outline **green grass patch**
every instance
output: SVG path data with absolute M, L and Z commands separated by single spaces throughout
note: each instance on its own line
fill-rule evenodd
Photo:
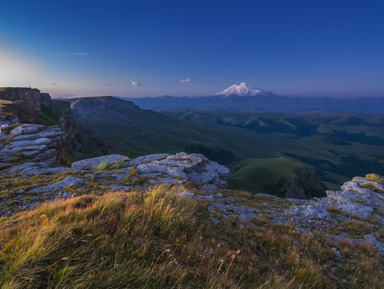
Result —
M 124 164 L 125 160 L 121 161 L 115 162 L 103 162 L 94 170 L 97 171 L 107 171 L 119 169 L 124 168 Z
M 307 195 L 303 197 L 325 196 L 325 187 L 310 178 L 306 177 L 306 172 L 313 171 L 313 168 L 301 162 L 287 158 L 280 157 L 282 158 L 262 159 L 246 159 L 236 166 L 232 167 L 232 173 L 229 178 L 228 183 L 230 189 L 241 190 L 246 190 L 256 194 L 259 193 L 264 193 L 283 197 L 287 195 L 289 191 L 299 190 L 299 187 L 302 187 Z
M 140 175 L 135 165 L 134 165 L 129 169 L 131 169 L 129 174 L 123 178 L 123 182 L 129 183 L 130 185 L 135 186 L 142 186 L 146 184 L 148 179 Z
M 363 188 L 368 189 L 375 192 L 379 193 L 384 194 L 384 191 L 378 188 L 371 184 L 361 184 L 360 187 Z
M 46 108 L 42 107 L 41 112 L 37 119 L 37 123 L 40 124 L 48 126 L 52 126 L 56 125 L 60 126 L 60 122 L 59 117 L 60 117 L 60 113 L 57 109 L 53 112 Z

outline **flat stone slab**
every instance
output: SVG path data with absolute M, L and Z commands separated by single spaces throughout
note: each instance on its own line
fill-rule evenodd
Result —
M 10 146 L 11 148 L 18 147 L 23 147 L 34 146 L 45 145 L 49 144 L 52 140 L 49 138 L 37 138 L 39 139 L 29 140 L 25 140 L 17 141 L 13 140 L 10 142 Z
M 0 132 L 0 141 L 4 141 L 10 138 L 11 137 L 13 137 L 11 135 L 7 134 L 1 134 Z
M 10 134 L 13 135 L 19 135 L 30 134 L 34 134 L 39 132 L 43 130 L 46 126 L 42 125 L 32 124 L 20 124 L 20 125 L 10 131 Z
M 47 191 L 54 191 L 62 189 L 68 186 L 80 186 L 86 183 L 86 180 L 83 179 L 70 176 L 61 181 L 54 184 L 40 187 L 38 187 L 28 191 L 28 193 L 37 193 Z
M 63 130 L 57 127 L 49 127 L 44 130 L 35 134 L 20 135 L 16 136 L 15 136 L 13 140 L 16 141 L 33 140 L 41 138 L 47 138 L 54 139 L 59 136 L 66 136 L 66 133 L 62 131 Z
M 66 167 L 60 167 L 62 166 L 50 168 L 48 164 L 44 162 L 28 162 L 23 164 L 16 166 L 11 167 L 8 171 L 8 176 L 19 175 L 23 175 L 21 176 L 28 177 L 34 175 L 46 175 L 59 173 L 65 171 L 70 170 L 70 168 Z
M 76 170 L 92 170 L 97 168 L 101 163 L 105 162 L 112 163 L 126 160 L 127 156 L 116 154 L 111 154 L 113 155 L 108 155 L 99 157 L 82 160 L 73 163 L 71 167 Z

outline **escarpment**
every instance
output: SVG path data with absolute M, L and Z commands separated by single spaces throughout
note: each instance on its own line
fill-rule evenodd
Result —
M 52 100 L 48 93 L 41 93 L 38 89 L 26 88 L 0 88 L 0 168 L 4 168 L 30 161 L 43 162 L 49 166 L 56 165 L 66 155 L 69 142 L 75 138 L 76 132 L 76 125 L 72 113 L 69 102 Z

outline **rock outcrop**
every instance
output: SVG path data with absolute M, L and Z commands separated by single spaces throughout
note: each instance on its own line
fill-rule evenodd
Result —
M 13 114 L 19 118 L 20 122 L 29 123 L 35 123 L 39 114 L 40 116 L 42 103 L 41 98 L 41 94 L 38 89 L 24 88 L 2 88 L 0 91 L 0 99 L 11 101 L 16 105 L 4 110 Z M 44 100 L 44 104 L 46 101 L 46 96 L 43 96 Z
M 160 154 L 150 155 L 128 160 L 126 156 L 120 155 L 111 155 L 79 161 L 72 164 L 72 169 L 79 170 L 97 170 L 94 173 L 102 183 L 107 183 L 109 179 L 116 180 L 119 182 L 109 184 L 112 186 L 116 185 L 132 188 L 132 183 L 137 184 L 139 182 L 145 184 L 166 184 L 179 185 L 188 183 L 203 192 L 213 192 L 218 189 L 226 188 L 226 180 L 229 175 L 229 169 L 215 162 L 211 161 L 202 155 L 196 154 L 179 153 L 174 155 L 168 154 Z M 111 169 L 105 169 L 103 173 L 96 169 L 102 169 L 102 163 L 116 164 L 114 168 L 112 164 Z
M 76 124 L 69 101 L 61 100 L 52 100 L 50 95 L 47 93 L 41 93 L 39 89 L 25 88 L 0 88 L 0 115 L 6 115 L 15 117 L 22 123 L 37 123 L 38 117 L 46 113 L 50 114 L 51 117 L 57 118 L 56 123 L 64 130 L 67 135 L 69 140 L 75 139 L 76 135 Z M 3 116 L 0 121 L 4 120 Z
M 66 144 L 67 140 L 67 136 L 60 127 L 47 127 L 43 125 L 31 124 L 18 124 L 18 120 L 14 117 L 9 119 L 2 117 L 2 121 L 0 117 L 0 169 L 3 168 L 12 166 L 16 163 L 22 163 L 28 161 L 39 162 L 43 162 L 50 166 L 55 164 L 65 155 L 67 148 Z
M 199 154 L 178 153 L 174 155 L 168 154 L 161 154 L 145 156 L 130 160 L 124 155 L 110 155 L 91 159 L 83 160 L 73 163 L 72 168 L 64 167 L 49 167 L 46 162 L 29 162 L 14 166 L 3 172 L 9 178 L 14 177 L 48 179 L 43 185 L 32 186 L 17 192 L 14 196 L 17 200 L 27 195 L 29 202 L 23 201 L 16 209 L 8 207 L 2 209 L 2 204 L 10 199 L 0 199 L 0 215 L 11 215 L 20 210 L 28 209 L 41 202 L 58 198 L 66 198 L 78 195 L 79 191 L 91 193 L 88 187 L 103 187 L 106 191 L 119 191 L 142 190 L 151 185 L 163 184 L 174 185 L 179 185 L 201 193 L 206 194 L 207 200 L 213 200 L 212 194 L 217 190 L 226 188 L 226 179 L 229 174 L 229 169 L 214 162 Z M 35 139 L 39 142 L 45 143 L 46 139 Z M 61 174 L 61 180 L 57 180 L 57 174 Z
M 259 218 L 274 223 L 294 224 L 296 231 L 322 235 L 326 232 L 330 241 L 336 243 L 341 240 L 355 244 L 368 243 L 384 254 L 384 193 L 383 179 L 376 183 L 357 176 L 351 181 L 344 184 L 341 191 L 327 191 L 327 197 L 308 200 L 286 199 L 266 194 L 253 194 L 226 189 L 226 181 L 230 170 L 198 154 L 177 153 L 179 154 L 160 154 L 144 156 L 129 160 L 125 155 L 111 155 L 75 162 L 71 167 L 51 167 L 44 161 L 29 162 L 11 167 L 3 172 L 7 178 L 19 178 L 32 179 L 37 177 L 39 181 L 35 186 L 28 186 L 6 195 L 0 201 L 0 211 L 3 216 L 12 215 L 21 210 L 29 209 L 41 202 L 58 198 L 67 198 L 92 193 L 92 188 L 98 188 L 98 192 L 145 190 L 148 186 L 163 184 L 179 186 L 179 196 L 204 202 L 213 224 L 218 225 L 227 220 L 234 224 L 239 223 L 242 227 L 255 226 Z M 28 147 L 34 150 L 44 146 L 49 146 L 49 141 L 55 133 L 54 128 L 45 128 L 41 126 L 24 125 L 11 130 L 15 135 L 14 139 L 2 147 L 2 152 L 7 145 L 6 150 L 16 150 L 23 153 L 22 148 Z M 17 202 L 17 206 L 6 205 Z
M 51 98 L 51 96 L 47 93 L 40 93 L 41 108 L 44 108 L 48 110 L 49 111 L 54 112 L 54 109 L 53 104 Z

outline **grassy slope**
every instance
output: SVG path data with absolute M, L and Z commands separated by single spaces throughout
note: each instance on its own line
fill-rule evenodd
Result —
M 299 173 L 303 171 L 314 170 L 311 167 L 303 163 L 286 158 L 280 157 L 281 158 L 263 159 L 248 159 L 243 161 L 234 168 L 229 180 L 229 189 L 241 189 L 249 191 L 253 193 L 264 193 L 282 196 L 285 194 L 281 191 L 286 183 L 290 183 L 294 184 L 299 183 L 304 186 L 309 186 L 308 193 L 315 197 L 317 191 L 324 193 L 324 189 L 314 182 L 312 181 L 308 181 L 304 184 L 299 181 Z
M 100 102 L 106 103 L 99 108 L 106 110 L 95 117 L 96 112 L 88 111 L 77 118 L 79 132 L 83 136 L 82 141 L 86 146 L 86 151 L 95 155 L 101 155 L 112 151 L 127 154 L 131 157 L 154 153 L 168 152 L 172 153 L 181 151 L 192 152 L 202 152 L 208 157 L 222 163 L 229 163 L 237 159 L 243 159 L 250 155 L 263 156 L 276 156 L 276 151 L 282 150 L 257 138 L 246 130 L 231 128 L 220 127 L 216 125 L 202 125 L 176 119 L 148 110 L 142 110 L 124 106 L 125 101 L 99 98 Z M 106 115 L 110 116 L 106 119 L 102 117 Z M 76 102 L 74 105 L 76 114 Z
M 331 243 L 327 235 L 316 237 L 307 233 L 299 233 L 292 225 L 272 224 L 262 218 L 253 220 L 254 226 L 241 227 L 234 219 L 217 227 L 212 226 L 205 204 L 175 197 L 173 190 L 167 187 L 157 187 L 145 193 L 120 193 L 86 196 L 44 204 L 33 211 L 22 213 L 12 218 L 0 220 L 0 287 L 6 288 L 289 288 L 382 288 L 384 284 L 383 260 L 367 245 L 352 245 L 346 242 Z M 331 248 L 336 245 L 344 259 L 339 259 Z M 342 268 L 336 271 L 330 269 L 341 262 Z M 349 283 L 342 283 L 343 278 Z
M 381 173 L 384 169 L 384 138 L 384 118 L 380 116 L 345 114 L 270 114 L 215 112 L 191 112 L 179 116 L 194 122 L 173 118 L 148 110 L 141 110 L 124 101 L 108 97 L 98 97 L 98 102 L 81 108 L 86 112 L 77 118 L 79 131 L 88 157 L 112 153 L 121 153 L 134 157 L 147 154 L 167 152 L 173 153 L 181 151 L 202 153 L 211 159 L 227 165 L 246 159 L 255 158 L 265 159 L 280 157 L 288 157 L 315 167 L 321 180 L 331 189 L 337 189 L 341 184 L 354 176 L 374 172 Z M 75 100 L 80 105 L 87 99 Z
M 335 189 L 344 182 L 356 175 L 363 175 L 369 172 L 376 172 L 381 173 L 384 169 L 384 115 L 366 115 L 346 113 L 305 113 L 301 114 L 225 112 L 221 112 L 171 112 L 170 115 L 202 124 L 219 124 L 226 127 L 234 127 L 248 130 L 250 134 L 268 143 L 272 143 L 277 147 L 276 154 L 280 156 L 287 156 L 316 167 L 320 173 L 321 180 L 326 182 L 329 188 Z

